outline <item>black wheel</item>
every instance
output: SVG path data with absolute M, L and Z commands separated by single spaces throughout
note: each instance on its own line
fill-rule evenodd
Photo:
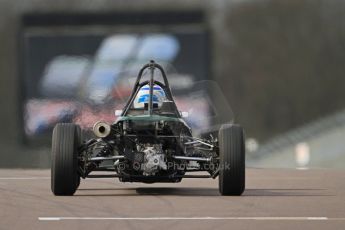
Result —
M 245 151 L 244 136 L 244 132 L 242 127 L 238 125 L 229 124 L 225 124 L 220 128 L 218 137 L 219 141 L 219 154 L 220 160 L 219 183 L 219 190 L 222 195 L 231 195 L 238 196 L 242 194 L 245 188 Z
M 77 153 L 77 149 L 81 142 L 81 132 L 80 127 L 74 124 L 66 123 L 60 123 L 55 126 L 53 131 L 52 140 L 52 154 L 51 177 L 51 186 L 52 192 L 56 195 L 73 195 L 78 187 L 80 182 L 80 177 L 77 171 L 78 164 Z
M 78 125 L 76 125 L 77 135 L 76 137 L 78 142 L 77 144 L 77 148 L 83 143 L 84 139 L 84 133 Z M 79 186 L 81 181 L 81 177 L 77 174 L 76 190 L 77 189 L 78 189 Z M 77 167 L 78 169 L 78 164 Z

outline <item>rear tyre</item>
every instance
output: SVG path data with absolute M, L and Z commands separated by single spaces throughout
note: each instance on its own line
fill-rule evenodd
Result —
M 77 149 L 81 143 L 81 132 L 80 127 L 74 124 L 66 123 L 60 123 L 55 126 L 53 131 L 52 140 L 52 154 L 51 177 L 51 188 L 52 192 L 56 195 L 69 196 L 74 194 L 79 185 L 80 181 L 80 177 L 77 171 L 78 166 Z
M 221 195 L 227 195 L 238 196 L 242 194 L 245 188 L 245 154 L 244 133 L 243 128 L 239 125 L 225 124 L 220 128 L 218 137 L 219 141 L 219 154 L 220 160 L 219 183 L 219 190 Z

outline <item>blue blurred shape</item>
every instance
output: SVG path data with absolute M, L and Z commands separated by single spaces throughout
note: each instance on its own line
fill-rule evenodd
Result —
M 179 51 L 180 47 L 178 40 L 173 36 L 172 35 L 164 34 L 150 34 L 152 35 L 147 35 L 143 37 L 140 49 L 139 50 L 137 57 L 137 59 L 142 60 L 148 60 L 153 59 L 157 61 L 161 60 L 166 61 L 171 61 L 175 58 Z
M 46 67 L 42 78 L 40 84 L 40 91 L 43 96 L 50 98 L 71 98 L 75 97 L 78 90 L 79 84 L 81 80 L 86 73 L 87 69 L 90 64 L 90 59 L 86 57 L 82 56 L 64 56 L 58 56 L 51 60 Z
M 115 35 L 105 38 L 97 52 L 95 59 L 96 59 L 96 62 L 112 62 L 117 61 L 121 62 L 129 58 L 136 47 L 137 43 L 137 36 L 128 34 L 123 34 L 119 35 Z

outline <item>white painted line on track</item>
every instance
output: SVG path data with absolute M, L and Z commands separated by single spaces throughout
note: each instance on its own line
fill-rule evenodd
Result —
M 0 177 L 0 180 L 37 180 L 46 179 L 50 179 L 50 177 Z
M 307 221 L 320 220 L 322 221 L 327 220 L 331 220 L 335 219 L 340 220 L 345 220 L 345 218 L 337 218 L 317 217 L 38 217 L 38 220 L 43 221 L 51 221 L 74 220 L 135 220 L 150 221 L 173 220 L 269 220 L 267 221 L 276 220 L 296 220 Z
M 300 170 L 309 170 L 309 168 L 307 167 L 298 167 L 295 169 Z

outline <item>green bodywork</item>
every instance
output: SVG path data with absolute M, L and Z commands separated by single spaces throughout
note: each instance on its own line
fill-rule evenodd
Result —
M 117 122 L 122 121 L 129 121 L 127 120 L 136 121 L 148 121 L 152 122 L 159 121 L 166 121 L 183 122 L 184 124 L 184 120 L 180 118 L 172 117 L 157 115 L 137 115 L 135 116 L 127 116 L 119 117 L 117 121 Z
M 162 121 L 167 122 L 178 122 L 182 123 L 186 126 L 189 127 L 185 121 L 181 118 L 173 117 L 158 115 L 136 115 L 134 116 L 124 116 L 118 117 L 118 118 L 115 123 L 121 122 L 122 121 L 147 122 L 158 122 Z

